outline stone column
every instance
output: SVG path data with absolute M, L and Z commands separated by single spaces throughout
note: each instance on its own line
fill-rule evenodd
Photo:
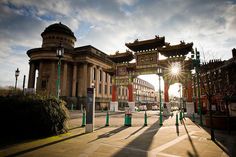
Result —
M 90 64 L 86 65 L 88 66 L 87 69 L 87 87 L 91 87 L 92 83 L 92 65 Z
M 28 63 L 30 64 L 29 72 L 28 83 L 28 88 L 34 88 L 35 80 L 35 71 L 36 73 L 35 64 L 32 62 Z
M 37 85 L 36 90 L 38 90 L 36 91 L 41 90 L 42 76 L 43 67 L 43 63 L 41 60 L 39 64 L 38 75 L 37 82 L 36 87 Z
M 57 93 L 56 88 L 56 81 L 55 76 L 57 76 L 55 69 L 56 63 L 57 62 L 52 62 L 51 65 L 50 82 L 50 86 L 49 84 L 50 88 L 49 86 L 50 90 L 50 94 L 52 94 L 56 96 Z
M 63 67 L 64 65 L 62 78 L 61 85 L 62 89 L 61 94 L 61 96 L 66 96 L 67 94 L 67 71 L 68 65 L 67 67 L 67 62 L 64 62 Z
M 82 90 L 82 94 L 83 96 L 87 96 L 87 86 L 88 88 L 87 83 L 87 78 L 88 80 L 87 75 L 88 67 L 87 63 L 84 63 L 83 66 L 82 75 L 83 73 L 83 82 L 82 80 L 83 83 L 81 85 Z
M 98 97 L 99 93 L 99 81 L 100 83 L 99 78 L 100 77 L 99 68 L 97 67 L 95 68 L 96 72 L 96 76 L 95 80 L 96 84 L 95 85 L 96 91 L 95 92 Z
M 101 86 L 102 90 L 101 88 L 101 93 L 102 99 L 104 97 L 105 89 L 105 79 L 104 72 L 101 70 L 99 71 L 103 74 L 100 75 L 102 75 Z
M 72 78 L 73 76 L 72 81 L 72 97 L 75 97 L 76 95 L 76 90 L 77 86 L 76 88 L 77 76 L 77 66 L 76 62 L 73 66 L 73 74 Z
M 169 88 L 169 84 L 166 80 L 164 87 L 164 98 L 165 102 L 169 102 L 169 97 L 168 92 Z

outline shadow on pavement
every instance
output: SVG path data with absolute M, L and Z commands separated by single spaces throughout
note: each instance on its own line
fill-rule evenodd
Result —
M 229 156 L 231 157 L 235 157 L 236 155 L 236 132 L 232 133 L 234 134 L 229 135 L 227 131 L 228 130 L 218 130 L 214 129 L 215 135 L 215 141 L 213 141 L 217 146 Z M 191 120 L 194 124 L 200 128 L 204 129 L 210 136 L 210 128 L 208 128 L 205 126 L 200 126 L 195 119 L 195 122 L 194 122 Z
M 233 134 L 228 134 L 228 131 L 226 130 L 215 130 L 214 128 L 215 140 L 216 141 L 213 141 L 217 146 L 229 156 L 231 157 L 235 157 L 236 155 L 236 132 L 231 133 Z M 207 131 L 210 135 L 210 128 L 203 127 L 204 130 Z
M 134 135 L 144 128 L 146 126 L 143 126 L 141 127 L 137 130 L 132 133 L 127 137 L 124 139 L 127 139 Z
M 153 138 L 156 134 L 160 128 L 159 126 L 159 122 L 157 121 L 141 134 L 127 145 L 120 150 L 120 151 L 113 155 L 113 157 L 117 157 L 134 156 L 148 156 L 148 151 L 150 147 L 153 140 Z M 136 131 L 137 132 L 141 130 L 142 128 L 142 127 Z M 136 134 L 135 133 L 134 131 L 131 135 L 132 137 L 132 134 Z
M 127 126 L 124 126 L 120 127 L 111 131 L 110 131 L 98 136 L 97 138 L 87 143 L 90 143 L 103 138 L 108 138 L 124 130 L 128 128 Z
M 182 120 L 183 125 L 186 132 L 188 136 L 189 141 L 193 149 L 194 153 L 193 155 L 191 152 L 187 151 L 189 152 L 187 152 L 189 157 L 199 157 L 199 155 L 197 151 L 195 146 L 194 145 L 190 135 L 189 134 L 188 130 L 187 129 L 184 121 Z
M 10 155 L 5 156 L 7 157 L 11 157 L 21 155 L 35 150 L 46 147 L 52 145 L 65 141 L 70 140 L 70 139 L 78 137 L 83 135 L 87 133 L 82 133 L 80 134 L 74 135 L 67 138 L 66 138 L 59 140 L 55 141 L 45 144 L 31 148 L 21 151 L 18 152 Z

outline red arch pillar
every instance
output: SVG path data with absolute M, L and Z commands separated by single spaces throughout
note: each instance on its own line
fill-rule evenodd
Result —
M 191 78 L 189 81 L 188 79 L 187 86 L 187 102 L 192 102 L 193 100 L 192 101 L 193 95 L 192 82 Z
M 113 84 L 112 87 L 112 102 L 116 102 L 117 100 L 117 86 Z
M 133 102 L 134 101 L 133 96 L 133 84 L 131 83 L 132 84 L 128 84 L 128 102 Z
M 164 100 L 165 102 L 169 102 L 169 96 L 168 92 L 169 88 L 169 83 L 167 82 L 165 82 L 164 89 Z

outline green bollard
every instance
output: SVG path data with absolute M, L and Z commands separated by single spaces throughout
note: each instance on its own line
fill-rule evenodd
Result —
M 106 125 L 104 126 L 109 126 L 109 113 L 107 109 L 106 121 Z
M 125 126 L 131 126 L 132 124 L 132 115 L 130 114 L 128 114 L 124 117 L 126 117 L 125 122 Z
M 132 114 L 130 114 L 127 116 L 128 122 L 127 121 L 128 125 L 126 126 L 131 126 L 132 124 Z
M 82 122 L 81 128 L 82 127 L 86 126 L 85 125 L 86 121 L 85 111 L 83 111 Z
M 175 125 L 179 125 L 178 122 L 178 112 L 176 115 L 176 121 Z
M 128 125 L 127 124 L 127 115 L 125 114 L 124 122 L 124 126 Z
M 195 116 L 193 112 L 192 117 L 192 121 L 195 122 Z
M 145 110 L 144 119 L 144 126 L 147 126 L 147 115 Z

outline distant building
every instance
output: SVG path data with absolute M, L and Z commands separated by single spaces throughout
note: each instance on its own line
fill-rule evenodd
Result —
M 157 103 L 156 99 L 157 95 L 157 94 L 153 85 L 146 81 L 142 79 L 138 78 L 134 78 L 133 85 L 134 90 L 133 91 L 134 99 L 136 106 L 143 105 L 153 105 Z M 128 105 L 127 101 L 128 97 L 128 88 L 125 86 L 118 86 L 118 97 L 119 105 L 120 107 L 124 107 Z

